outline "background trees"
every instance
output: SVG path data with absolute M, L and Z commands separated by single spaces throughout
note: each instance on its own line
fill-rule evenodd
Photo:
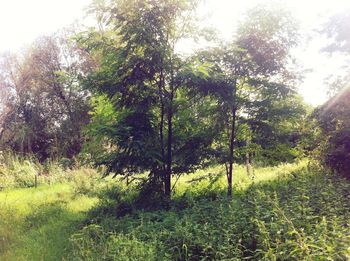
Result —
M 347 88 L 332 98 L 324 105 L 317 110 L 315 114 L 322 132 L 320 137 L 321 145 L 320 143 L 321 155 L 324 163 L 339 174 L 343 175 L 349 178 L 350 168 L 350 103 L 349 105 L 350 92 L 349 88 Z
M 37 39 L 22 55 L 2 55 L 1 60 L 1 88 L 3 93 L 2 100 L 1 146 L 5 149 L 9 148 L 20 153 L 34 153 L 41 161 L 51 157 L 64 157 L 71 158 L 79 153 L 83 140 L 81 134 L 81 127 L 88 122 L 88 97 L 88 93 L 80 88 L 78 77 L 88 71 L 89 67 L 77 49 L 69 41 L 66 35 L 53 35 Z
M 259 6 L 249 11 L 230 42 L 183 56 L 178 49 L 178 44 L 186 40 L 200 39 L 202 35 L 195 21 L 198 2 L 193 0 L 165 0 L 129 1 L 116 0 L 111 2 L 95 1 L 90 10 L 97 18 L 97 27 L 71 35 L 59 35 L 40 38 L 21 56 L 4 56 L 0 80 L 4 94 L 2 120 L 2 146 L 24 154 L 35 154 L 42 160 L 54 157 L 73 157 L 79 154 L 89 162 L 105 166 L 108 173 L 119 174 L 127 176 L 146 171 L 154 189 L 169 197 L 176 182 L 172 178 L 215 162 L 225 164 L 227 168 L 228 196 L 232 195 L 232 180 L 234 163 L 246 162 L 249 173 L 254 159 L 263 164 L 272 164 L 293 160 L 299 156 L 298 143 L 302 134 L 297 130 L 301 119 L 306 115 L 305 106 L 295 91 L 295 84 L 299 77 L 293 67 L 290 51 L 298 42 L 297 26 L 289 14 L 278 9 Z
M 335 75 L 336 81 L 330 85 L 329 92 L 332 96 L 325 104 L 321 106 L 315 111 L 314 115 L 317 120 L 317 125 L 320 129 L 318 149 L 322 160 L 324 164 L 332 169 L 336 172 L 349 178 L 350 164 L 350 135 L 349 131 L 350 125 L 350 108 L 349 97 L 350 99 L 349 82 L 350 72 L 348 63 L 343 67 L 344 71 L 338 75 Z M 350 11 L 346 10 L 341 13 L 333 16 L 325 26 L 323 32 L 330 38 L 330 44 L 323 49 L 331 53 L 340 53 L 347 57 L 350 55 L 350 40 L 348 31 L 350 18 Z

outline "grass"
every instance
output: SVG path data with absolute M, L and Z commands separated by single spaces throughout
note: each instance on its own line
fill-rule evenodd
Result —
M 316 167 L 309 167 L 307 160 L 294 164 L 286 164 L 276 167 L 256 169 L 254 177 L 247 177 L 244 167 L 236 166 L 234 180 L 234 196 L 232 202 L 226 199 L 226 179 L 223 167 L 213 167 L 183 176 L 178 180 L 173 200 L 164 207 L 157 200 L 147 206 L 140 196 L 135 190 L 135 185 L 127 188 L 122 180 L 107 181 L 100 186 L 90 185 L 97 181 L 85 182 L 79 174 L 78 181 L 50 186 L 44 185 L 38 188 L 7 190 L 0 192 L 0 260 L 176 260 L 350 260 L 350 183 L 344 179 L 330 175 Z M 87 192 L 98 189 L 99 199 Z
M 230 202 L 226 199 L 225 177 L 220 167 L 212 168 L 181 178 L 173 201 L 167 209 L 147 210 L 138 208 L 137 201 L 119 186 L 113 194 L 104 194 L 100 206 L 91 212 L 86 226 L 72 237 L 72 252 L 68 255 L 71 260 L 243 260 L 348 260 L 350 256 L 350 204 L 349 197 L 350 185 L 348 181 L 327 174 L 317 168 L 310 169 L 306 161 L 295 164 L 288 164 L 273 168 L 257 169 L 254 180 L 247 177 L 243 167 L 236 167 L 234 199 Z
M 86 211 L 95 204 L 97 199 L 86 196 L 75 196 L 74 192 L 70 184 L 58 184 L 51 186 L 43 185 L 36 189 L 34 188 L 8 190 L 0 193 L 0 260 L 60 260 L 58 257 L 62 256 L 69 245 L 68 238 L 79 229 L 79 225 L 86 217 Z

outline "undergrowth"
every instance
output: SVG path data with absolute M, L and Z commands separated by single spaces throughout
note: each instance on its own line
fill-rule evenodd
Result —
M 0 260 L 172 260 L 350 260 L 350 182 L 332 175 L 306 161 L 295 164 L 286 164 L 276 167 L 256 169 L 253 176 L 248 177 L 243 167 L 235 166 L 233 199 L 229 202 L 226 197 L 226 178 L 222 167 L 213 167 L 180 177 L 177 183 L 172 200 L 165 202 L 145 189 L 140 192 L 138 183 L 126 187 L 125 179 L 101 180 L 97 178 L 94 170 L 84 169 L 70 169 L 68 177 L 60 183 L 25 189 L 6 189 L 0 193 Z
M 41 185 L 50 185 L 58 183 L 65 183 L 70 182 L 74 188 L 76 194 L 85 194 L 93 191 L 101 175 L 94 169 L 87 167 L 78 167 L 70 166 L 65 160 L 57 161 L 48 161 L 44 163 L 40 163 L 34 157 L 24 157 L 11 153 L 0 153 L 0 191 L 3 190 L 17 188 L 28 188 Z
M 350 185 L 346 180 L 327 174 L 317 168 L 310 168 L 305 161 L 300 163 L 284 165 L 279 167 L 257 170 L 254 178 L 245 176 L 244 169 L 237 167 L 234 200 L 228 201 L 225 196 L 225 178 L 220 167 L 214 168 L 181 178 L 174 199 L 166 209 L 161 207 L 151 210 L 137 207 L 137 196 L 121 185 L 111 187 L 102 193 L 100 205 L 91 211 L 84 227 L 70 238 L 71 246 L 70 252 L 67 256 L 67 260 L 240 260 L 244 259 L 261 260 L 347 260 L 350 256 L 350 203 L 349 199 Z

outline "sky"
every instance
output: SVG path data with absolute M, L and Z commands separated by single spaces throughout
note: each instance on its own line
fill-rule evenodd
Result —
M 299 47 L 293 51 L 303 69 L 309 71 L 304 75 L 304 79 L 299 88 L 300 92 L 303 96 L 305 101 L 313 105 L 319 105 L 327 100 L 325 78 L 332 72 L 338 72 L 344 61 L 344 57 L 320 53 L 320 49 L 326 44 L 326 40 L 315 31 L 326 19 L 330 15 L 350 8 L 350 0 L 275 0 L 275 2 L 281 2 L 291 11 L 293 15 L 300 23 L 302 32 L 305 37 Z M 77 20 L 84 20 L 86 7 L 90 4 L 91 0 L 0 0 L 0 52 L 10 51 L 14 52 L 18 51 L 23 47 L 30 44 L 38 36 L 51 33 L 71 24 Z M 259 0 L 206 0 L 203 6 L 201 12 L 206 14 L 207 24 L 218 28 L 222 38 L 228 39 L 230 38 L 238 22 L 243 16 L 246 10 L 260 3 L 266 3 L 269 1 Z

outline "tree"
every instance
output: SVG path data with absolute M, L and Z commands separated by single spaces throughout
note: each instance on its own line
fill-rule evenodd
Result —
M 279 100 L 293 93 L 293 83 L 296 79 L 295 74 L 289 69 L 290 59 L 289 51 L 296 44 L 297 36 L 296 30 L 297 28 L 290 15 L 275 9 L 268 9 L 259 5 L 258 7 L 250 11 L 245 21 L 240 26 L 237 32 L 236 38 L 229 44 L 224 47 L 216 48 L 209 52 L 203 52 L 202 57 L 207 61 L 212 64 L 212 73 L 226 90 L 216 89 L 220 94 L 223 101 L 226 118 L 225 123 L 227 129 L 226 134 L 226 139 L 228 139 L 228 150 L 221 155 L 229 155 L 223 159 L 225 163 L 227 171 L 228 189 L 228 198 L 232 198 L 232 182 L 233 166 L 235 154 L 235 145 L 239 119 L 252 122 L 253 119 L 258 120 L 259 110 L 266 109 L 266 105 L 270 103 L 274 100 Z M 226 151 L 222 147 L 218 149 Z
M 318 121 L 321 130 L 320 141 L 320 145 L 319 149 L 322 162 L 333 170 L 338 174 L 350 178 L 350 135 L 350 107 L 349 103 L 350 93 L 350 88 L 345 88 L 337 95 L 333 97 L 327 102 L 315 111 L 314 115 Z
M 310 111 L 311 111 L 300 96 L 295 94 L 291 94 L 279 99 L 267 99 L 261 104 L 259 110 L 257 107 L 248 118 L 242 120 L 247 123 L 251 132 L 251 140 L 250 145 L 254 148 L 249 151 L 257 160 L 266 165 L 275 165 L 284 162 L 291 162 L 302 156 L 304 152 L 301 143 L 307 133 L 304 126 Z
M 350 167 L 349 163 L 350 155 L 350 135 L 349 131 L 350 125 L 350 111 L 349 100 L 350 96 L 349 83 L 350 78 L 349 67 L 347 64 L 343 75 L 337 75 L 336 81 L 331 83 L 329 87 L 329 93 L 331 97 L 326 103 L 315 110 L 314 115 L 321 131 L 319 138 L 320 144 L 317 149 L 319 153 L 320 158 L 324 165 L 330 168 L 338 174 L 350 178 Z M 349 33 L 350 11 L 346 10 L 331 17 L 325 26 L 323 31 L 331 41 L 323 50 L 332 53 L 342 53 L 346 58 L 350 53 L 350 40 Z
M 346 58 L 350 53 L 350 37 L 349 33 L 350 27 L 350 10 L 348 9 L 336 14 L 331 16 L 326 24 L 322 27 L 321 33 L 327 37 L 329 41 L 327 45 L 321 50 L 329 54 L 334 54 L 336 53 L 344 55 Z M 337 94 L 344 88 L 348 87 L 348 83 L 350 80 L 350 70 L 349 65 L 347 60 L 340 70 L 335 74 L 330 75 L 327 80 L 329 87 L 328 89 L 329 97 L 335 96 Z
M 89 94 L 81 89 L 79 85 L 78 77 L 89 70 L 85 61 L 87 61 L 76 47 L 69 43 L 69 36 L 63 34 L 42 37 L 38 39 L 25 51 L 23 56 L 17 55 L 2 55 L 1 80 L 1 88 L 7 95 L 3 96 L 2 105 L 1 140 L 3 148 L 10 148 L 23 154 L 34 153 L 41 161 L 51 157 L 64 157 L 71 158 L 79 153 L 83 141 L 81 135 L 81 126 L 87 123 L 89 117 L 87 113 L 89 109 L 87 101 Z
M 85 86 L 108 101 L 108 109 L 112 113 L 105 116 L 100 108 L 105 105 L 98 102 L 95 107 L 94 120 L 88 129 L 89 137 L 95 136 L 105 141 L 104 153 L 98 157 L 97 163 L 108 166 L 108 172 L 125 175 L 130 175 L 146 171 L 150 173 L 150 181 L 160 183 L 165 196 L 169 198 L 172 190 L 170 177 L 192 170 L 200 165 L 207 156 L 214 132 L 210 121 L 202 121 L 203 118 L 209 118 L 208 111 L 213 106 L 212 101 L 198 96 L 193 90 L 200 84 L 205 84 L 208 75 L 202 65 L 179 55 L 176 51 L 176 44 L 182 39 L 191 37 L 193 28 L 191 24 L 197 1 L 169 0 L 149 0 L 145 1 L 133 0 L 131 1 L 114 1 L 106 6 L 97 1 L 92 10 L 99 18 L 100 30 L 93 30 L 81 35 L 79 41 L 92 55 L 100 58 L 100 67 L 85 80 Z M 107 123 L 103 118 L 111 117 L 112 122 Z

